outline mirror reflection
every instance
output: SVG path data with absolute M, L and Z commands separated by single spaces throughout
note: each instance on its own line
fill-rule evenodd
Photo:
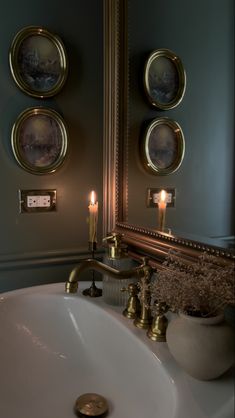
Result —
M 234 245 L 234 191 L 233 187 L 234 155 L 234 5 L 232 0 L 199 0 L 195 3 L 184 0 L 171 0 L 164 2 L 153 0 L 129 0 L 128 9 L 128 127 L 125 140 L 128 144 L 126 156 L 128 169 L 127 175 L 128 203 L 124 220 L 131 224 L 158 230 L 158 206 L 152 204 L 147 207 L 148 189 L 173 189 L 175 193 L 174 205 L 166 205 L 165 224 L 165 232 L 182 237 L 229 249 Z M 185 70 L 187 82 L 183 99 L 173 109 L 158 109 L 149 102 L 144 86 L 144 69 L 150 53 L 161 48 L 169 49 L 179 57 Z M 185 139 L 185 153 L 179 168 L 172 173 L 151 172 L 146 169 L 141 145 L 146 129 L 153 120 L 160 118 L 169 118 L 180 125 Z

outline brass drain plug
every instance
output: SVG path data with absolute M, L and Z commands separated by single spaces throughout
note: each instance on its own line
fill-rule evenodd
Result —
M 94 393 L 87 393 L 78 397 L 75 404 L 75 410 L 76 414 L 80 417 L 88 417 L 86 416 L 93 417 L 105 417 L 108 411 L 108 404 L 105 398 L 102 396 L 98 394 Z

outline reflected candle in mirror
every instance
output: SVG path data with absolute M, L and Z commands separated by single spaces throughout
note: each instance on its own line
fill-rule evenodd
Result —
M 167 202 L 167 194 L 165 190 L 161 190 L 160 194 L 160 198 L 158 202 L 158 227 L 159 231 L 164 231 L 165 225 L 166 210 Z
M 89 207 L 88 205 L 89 213 L 89 243 L 91 243 L 92 244 L 97 243 L 97 232 L 98 212 L 98 201 L 96 201 L 96 196 L 94 191 L 91 192 Z

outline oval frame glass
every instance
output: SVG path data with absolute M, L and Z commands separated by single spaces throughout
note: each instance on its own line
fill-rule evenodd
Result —
M 182 101 L 186 87 L 186 73 L 180 58 L 169 49 L 159 49 L 152 52 L 149 56 L 145 64 L 144 73 L 144 89 L 150 103 L 155 107 L 162 110 L 166 110 L 174 108 Z
M 27 171 L 33 174 L 46 174 L 55 172 L 64 161 L 67 152 L 68 142 L 68 132 L 64 121 L 60 115 L 54 110 L 46 108 L 28 108 L 19 115 L 12 128 L 11 139 L 11 144 L 14 156 L 19 165 Z
M 9 56 L 10 69 L 14 80 L 19 88 L 25 93 L 31 96 L 39 98 L 45 98 L 54 96 L 61 90 L 67 78 L 68 72 L 68 63 L 66 51 L 63 43 L 57 35 L 50 33 L 47 29 L 36 26 L 29 26 L 20 30 L 13 39 L 10 49 Z
M 141 158 L 144 166 L 148 172 L 158 175 L 168 175 L 178 170 L 183 160 L 185 152 L 185 141 L 182 129 L 178 123 L 171 119 L 166 117 L 164 118 L 158 118 L 153 120 L 147 128 L 142 143 L 142 149 Z

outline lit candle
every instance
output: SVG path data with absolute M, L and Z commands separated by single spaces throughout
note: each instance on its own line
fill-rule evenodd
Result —
M 96 198 L 95 193 L 93 190 L 91 193 L 90 202 L 88 207 L 89 211 L 89 243 L 93 244 L 97 242 L 97 231 L 98 211 L 98 201 L 96 201 Z
M 161 190 L 160 194 L 160 198 L 158 204 L 158 217 L 159 229 L 160 231 L 164 231 L 165 225 L 165 218 L 167 202 L 167 194 L 165 190 Z

